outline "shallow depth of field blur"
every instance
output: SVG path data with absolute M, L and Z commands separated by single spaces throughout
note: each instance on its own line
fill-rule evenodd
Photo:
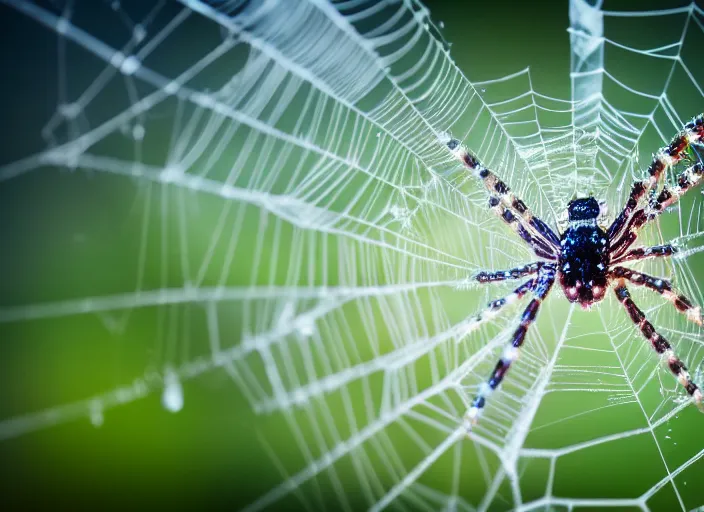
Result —
M 263 215 L 255 202 L 246 209 L 228 211 L 223 198 L 128 175 L 46 165 L 0 182 L 0 310 L 91 297 L 113 296 L 141 300 L 134 290 L 189 289 L 191 279 L 202 289 L 220 284 L 239 289 L 274 282 L 283 287 L 322 281 L 331 286 L 346 280 L 348 271 L 333 232 L 325 269 L 319 251 L 297 283 L 286 279 L 293 257 L 309 239 L 298 228 Z M 159 507 L 200 508 L 217 505 L 237 509 L 256 500 L 320 455 L 300 453 L 298 434 L 312 446 L 336 444 L 313 426 L 301 409 L 257 414 L 231 375 L 221 367 L 202 372 L 183 382 L 183 402 L 164 407 L 164 395 L 156 392 L 81 418 L 29 432 L 0 441 L 0 497 L 50 505 L 81 502 L 98 508 L 153 504 Z M 224 350 L 248 341 L 242 332 L 260 330 L 256 318 L 286 316 L 285 308 L 270 310 L 266 298 L 250 300 L 251 312 L 227 303 L 188 301 L 184 301 L 111 311 L 0 322 L 0 422 L 110 392 L 118 403 L 120 387 L 134 393 L 134 380 L 189 363 L 209 365 L 214 328 Z M 60 94 L 73 99 L 87 93 L 106 64 L 68 40 L 59 44 L 56 33 L 0 1 L 0 110 L 4 129 L 0 144 L 0 167 L 40 152 L 50 139 L 59 144 L 74 138 L 119 105 L 124 109 L 154 89 L 136 80 L 108 80 L 82 118 L 57 122 L 42 139 L 42 129 L 55 112 Z M 701 433 L 704 417 L 690 406 L 659 428 L 563 458 L 552 471 L 546 458 L 519 465 L 522 502 L 553 495 L 569 498 L 635 499 L 678 468 L 677 487 L 665 483 L 648 502 L 653 510 L 690 510 L 703 504 L 704 466 Z M 427 0 L 433 21 L 439 24 L 457 66 L 473 83 L 494 79 L 531 66 L 532 89 L 549 96 L 570 99 L 570 56 L 567 2 L 462 2 Z M 575 446 L 582 438 L 649 428 L 638 403 L 608 408 L 581 418 L 578 413 L 610 403 L 604 394 L 545 394 L 525 447 Z M 187 122 L 198 114 L 193 107 L 169 100 L 147 111 L 144 129 L 129 121 L 96 145 L 96 151 L 160 167 L 177 158 L 188 159 L 189 148 L 174 141 L 197 141 L 199 122 Z M 560 292 L 552 294 L 534 331 L 552 344 L 569 317 L 569 339 L 595 348 L 594 352 L 565 353 L 561 364 L 589 367 L 619 365 L 604 323 L 625 314 L 611 297 L 592 312 L 571 310 Z M 343 462 L 272 505 L 282 507 L 337 510 L 342 489 L 352 510 L 368 504 L 351 462 Z M 459 485 L 459 495 L 475 506 L 481 502 L 485 474 L 500 471 L 495 461 L 467 464 L 457 482 L 449 481 L 456 459 L 441 456 L 411 493 L 434 489 L 447 494 Z M 211 22 L 190 22 L 156 49 L 161 74 L 176 73 L 221 34 Z M 108 2 L 75 1 L 76 23 L 113 47 L 120 47 L 124 31 L 119 11 L 147 13 L 146 2 L 124 1 L 116 12 Z M 504 286 L 491 290 L 447 290 L 445 316 L 461 319 L 510 288 Z M 403 425 L 388 429 L 399 458 L 390 463 L 401 478 L 416 467 L 418 447 L 412 436 L 402 442 Z M 342 304 L 335 320 L 340 330 L 360 340 L 369 336 L 359 312 Z M 253 148 L 245 182 L 265 183 L 269 161 L 256 152 L 272 150 L 262 143 Z M 661 222 L 663 237 L 702 231 L 696 220 L 672 215 Z M 383 333 L 403 326 L 404 318 L 391 310 L 375 316 L 383 352 L 391 347 Z M 227 82 L 227 65 L 198 76 L 190 85 L 209 92 Z M 688 259 L 689 290 L 697 290 L 704 279 L 701 253 Z M 355 429 L 344 421 L 345 404 L 331 401 L 327 406 L 343 438 Z M 252 356 L 237 370 L 265 379 L 268 361 Z M 702 96 L 676 99 L 676 112 L 690 110 L 690 117 L 704 110 Z M 420 389 L 437 375 L 420 363 L 407 377 Z M 504 483 L 489 510 L 510 509 L 512 489 Z M 657 318 L 672 330 L 691 328 L 673 313 L 659 310 Z M 153 23 L 164 27 L 180 10 L 168 1 Z M 418 428 L 417 433 L 432 449 L 445 439 L 435 431 Z M 652 132 L 640 142 L 640 153 L 647 156 L 660 144 Z M 374 493 L 379 498 L 397 482 L 381 476 Z M 291 368 L 322 364 L 289 353 Z M 457 225 L 438 224 L 427 229 L 451 238 Z M 350 384 L 350 397 L 363 412 L 365 394 Z M 501 255 L 487 254 L 479 264 L 501 269 Z M 661 303 L 639 290 L 633 294 L 647 308 Z M 421 294 L 417 307 L 428 319 L 436 314 Z M 487 209 L 486 229 L 507 230 Z M 699 208 L 700 195 L 696 190 L 681 208 Z M 654 79 L 639 66 L 631 73 L 645 84 Z M 641 344 L 625 323 L 618 336 Z M 475 448 L 468 442 L 455 452 L 476 458 Z M 247 52 L 231 55 L 233 69 L 240 69 Z M 643 41 L 647 33 L 623 33 L 625 41 Z M 403 498 L 394 505 L 414 510 L 419 502 Z M 493 237 L 476 237 L 476 247 L 493 246 Z M 367 360 L 372 349 L 362 340 L 356 347 Z M 384 281 L 384 261 L 375 260 L 380 286 Z M 665 372 L 663 389 L 679 391 Z M 700 358 L 689 363 L 694 373 L 701 362 L 701 350 L 690 350 Z M 642 371 L 647 375 L 658 367 L 655 356 Z M 645 2 L 638 9 L 663 8 L 663 3 Z M 659 27 L 643 22 L 656 40 Z M 208 155 L 201 155 L 192 165 L 205 165 Z M 225 150 L 223 160 L 232 161 L 238 156 Z M 62 2 L 38 2 L 49 10 Z M 294 423 L 309 425 L 295 434 Z M 261 90 L 262 97 L 282 92 Z M 367 424 L 360 411 L 359 429 Z M 238 251 L 229 251 L 235 237 Z M 611 9 L 628 8 L 628 1 Z

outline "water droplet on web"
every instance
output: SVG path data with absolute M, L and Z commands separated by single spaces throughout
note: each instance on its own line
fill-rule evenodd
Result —
M 133 38 L 135 42 L 139 43 L 145 39 L 146 35 L 146 31 L 145 29 L 142 25 L 138 24 L 134 26 L 133 31 Z
M 59 105 L 58 110 L 63 117 L 67 119 L 75 119 L 79 115 L 82 110 L 82 105 L 76 102 L 71 103 L 66 103 Z
M 296 330 L 300 336 L 306 338 L 310 337 L 314 335 L 316 330 L 315 323 L 312 319 L 305 317 L 301 317 L 296 323 Z
M 439 21 L 438 25 L 440 29 L 444 29 L 445 25 L 443 21 Z
M 65 34 L 69 31 L 70 23 L 66 18 L 62 17 L 57 21 L 56 26 L 56 30 L 58 34 Z
M 131 76 L 141 67 L 141 63 L 137 57 L 133 56 L 128 56 L 122 60 L 118 67 L 121 73 L 127 76 Z
M 306 396 L 305 394 L 302 390 L 298 389 L 293 393 L 293 399 L 295 403 L 300 405 L 305 403 L 306 401 Z
M 164 408 L 171 412 L 179 412 L 183 407 L 184 402 L 182 385 L 177 374 L 172 370 L 167 370 L 167 371 L 164 377 L 164 388 L 162 396 L 162 404 Z
M 143 125 L 139 124 L 138 124 L 133 127 L 132 131 L 132 135 L 135 140 L 139 141 L 143 140 L 145 133 L 145 129 Z
M 91 405 L 90 412 L 90 420 L 92 425 L 97 428 L 103 425 L 104 421 L 103 410 L 102 404 L 98 401 L 94 401 Z

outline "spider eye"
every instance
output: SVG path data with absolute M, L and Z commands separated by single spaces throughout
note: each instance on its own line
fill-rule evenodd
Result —
M 568 217 L 570 222 L 575 221 L 595 219 L 599 216 L 601 209 L 599 204 L 596 199 L 591 197 L 589 198 L 577 199 L 570 202 L 568 206 Z

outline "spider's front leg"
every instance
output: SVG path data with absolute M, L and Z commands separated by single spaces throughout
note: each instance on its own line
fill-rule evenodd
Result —
M 621 260 L 624 253 L 637 239 L 637 232 L 643 225 L 659 216 L 670 206 L 674 204 L 689 190 L 700 183 L 704 174 L 704 164 L 697 162 L 680 173 L 677 178 L 677 186 L 673 187 L 665 186 L 657 197 L 653 199 L 647 209 L 643 208 L 634 213 L 620 237 L 611 244 L 612 257 Z
M 672 347 L 666 339 L 656 332 L 654 327 L 646 318 L 644 314 L 636 305 L 632 300 L 629 292 L 625 285 L 624 279 L 620 279 L 614 289 L 614 291 L 619 301 L 625 308 L 631 319 L 639 328 L 644 337 L 649 340 L 654 350 L 665 359 L 670 370 L 694 401 L 700 410 L 704 413 L 704 397 L 700 388 L 693 382 L 689 373 L 685 365 L 677 356 Z
M 560 239 L 548 225 L 532 213 L 525 203 L 514 194 L 505 182 L 487 168 L 456 139 L 449 139 L 445 143 L 455 157 L 470 171 L 476 176 L 481 179 L 490 194 L 489 205 L 493 211 L 521 237 L 534 251 L 540 257 L 554 261 L 558 260 Z
M 696 117 L 684 126 L 682 131 L 673 138 L 668 146 L 664 146 L 654 155 L 648 170 L 649 177 L 642 181 L 634 182 L 628 200 L 622 211 L 609 228 L 609 235 L 612 240 L 625 226 L 628 219 L 635 209 L 639 201 L 647 192 L 655 187 L 666 169 L 676 164 L 684 157 L 685 151 L 691 144 L 699 142 L 704 138 L 704 114 Z
M 654 156 L 648 169 L 649 177 L 644 180 L 634 183 L 625 206 L 609 228 L 608 233 L 611 245 L 614 251 L 622 248 L 624 252 L 635 240 L 635 233 L 642 224 L 653 217 L 642 210 L 636 210 L 641 199 L 658 184 L 666 169 L 675 165 L 686 157 L 686 150 L 693 144 L 700 143 L 704 138 L 704 114 L 701 114 L 685 125 L 682 131 L 673 138 L 669 145 L 661 148 Z M 681 181 L 684 176 L 691 176 L 695 179 L 685 187 L 682 193 L 700 180 L 701 176 L 701 167 L 694 166 L 678 176 L 681 190 L 683 187 Z M 659 204 L 664 205 L 665 201 L 670 199 L 669 195 L 661 201 L 659 196 L 650 206 L 655 208 Z M 632 216 L 639 214 L 643 215 L 642 219 L 636 219 Z M 662 192 L 667 196 L 666 188 Z M 680 197 L 681 192 L 673 201 Z
M 690 189 L 700 183 L 704 174 L 704 164 L 701 162 L 697 162 L 680 173 L 677 177 L 677 186 L 673 187 L 665 186 L 654 202 L 651 207 L 653 211 L 650 216 L 651 218 L 660 214 L 667 208 L 675 203 Z
M 473 402 L 466 415 L 466 419 L 472 424 L 476 423 L 491 393 L 498 388 L 510 368 L 511 364 L 516 360 L 530 325 L 535 321 L 540 305 L 548 294 L 555 280 L 556 272 L 555 264 L 543 264 L 540 269 L 532 287 L 534 297 L 523 312 L 520 323 L 512 336 L 510 344 L 505 348 L 501 357 L 497 363 L 489 380 L 481 385 Z

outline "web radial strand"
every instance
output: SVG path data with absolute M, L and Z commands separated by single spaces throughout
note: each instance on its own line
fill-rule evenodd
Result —
M 0 15 L 52 37 L 50 57 L 20 39 L 11 42 L 36 53 L 32 62 L 56 61 L 58 76 L 33 84 L 34 98 L 56 98 L 56 104 L 12 152 L 0 153 L 0 211 L 11 203 L 14 231 L 2 223 L 2 241 L 14 263 L 0 266 L 2 356 L 0 439 L 11 446 L 89 421 L 97 428 L 122 420 L 157 440 L 165 413 L 171 426 L 184 417 L 196 426 L 174 451 L 208 438 L 216 440 L 222 468 L 243 453 L 252 454 L 262 481 L 237 493 L 251 511 L 270 507 L 482 510 L 606 506 L 689 511 L 703 505 L 696 483 L 703 476 L 701 444 L 693 436 L 702 420 L 614 298 L 586 313 L 569 307 L 557 287 L 544 302 L 516 360 L 467 438 L 463 418 L 519 324 L 522 307 L 508 302 L 498 315 L 482 313 L 489 300 L 507 295 L 518 284 L 498 278 L 507 269 L 529 278 L 535 255 L 520 237 L 489 211 L 485 186 L 456 160 L 445 141 L 458 139 L 556 234 L 565 228 L 565 206 L 574 196 L 591 193 L 608 202 L 605 224 L 621 210 L 634 180 L 643 180 L 649 160 L 704 104 L 700 58 L 704 34 L 704 15 L 696 3 L 661 11 L 621 13 L 608 2 L 570 1 L 571 98 L 554 97 L 536 86 L 545 82 L 527 68 L 493 80 L 469 81 L 480 68 L 460 69 L 439 22 L 421 2 L 216 0 L 145 3 L 0 0 Z M 680 166 L 672 166 L 663 176 L 670 190 L 684 191 L 652 224 L 644 225 L 637 243 L 623 257 L 635 275 L 664 276 L 687 300 L 685 314 L 704 302 L 701 288 L 702 196 Z M 704 348 L 699 327 L 647 286 L 629 286 L 635 303 L 687 364 L 693 381 L 702 384 Z M 95 430 L 105 445 L 133 446 L 113 429 Z M 593 480 L 582 479 L 585 463 L 617 458 L 620 465 L 600 466 Z M 248 426 L 213 433 L 230 412 Z M 8 113 L 22 86 L 19 69 L 15 93 L 0 100 Z M 152 400 L 148 413 L 133 419 L 129 411 Z M 27 245 L 28 231 L 48 245 Z M 29 186 L 35 200 L 17 205 Z M 53 254 L 39 265 L 28 255 Z M 496 41 L 510 36 L 497 24 Z M 640 205 L 656 204 L 659 190 Z M 695 166 L 696 150 L 682 164 Z

